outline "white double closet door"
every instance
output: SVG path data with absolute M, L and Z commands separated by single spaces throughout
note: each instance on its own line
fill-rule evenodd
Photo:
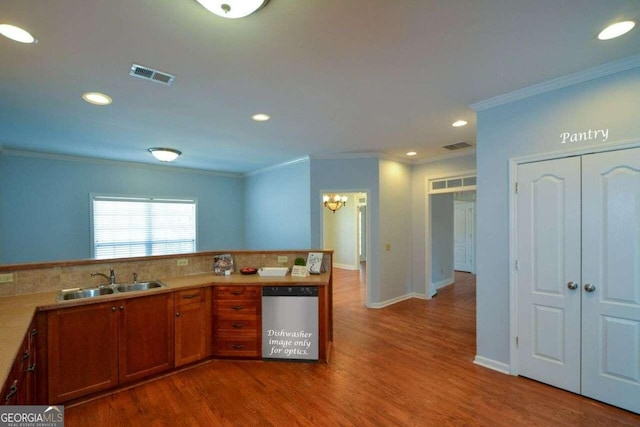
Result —
M 519 374 L 635 412 L 640 414 L 640 149 L 628 149 L 519 165 L 517 169 L 518 192 L 517 199 L 517 305 L 518 337 L 517 364 Z

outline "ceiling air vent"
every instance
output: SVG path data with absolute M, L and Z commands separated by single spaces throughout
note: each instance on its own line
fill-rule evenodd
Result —
M 132 64 L 129 75 L 153 81 L 167 85 L 171 85 L 175 79 L 175 76 L 161 71 L 152 69 L 147 67 L 135 64 Z
M 472 145 L 466 142 L 462 142 L 458 143 L 445 146 L 442 147 L 446 149 L 449 150 L 455 150 L 465 148 L 473 146 Z

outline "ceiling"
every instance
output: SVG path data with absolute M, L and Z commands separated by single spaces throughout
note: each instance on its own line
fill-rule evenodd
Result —
M 0 0 L 0 22 L 19 26 L 31 32 L 40 43 L 25 46 L 0 36 L 0 146 L 6 150 L 19 150 L 155 164 L 159 163 L 146 151 L 152 146 L 169 146 L 184 152 L 171 166 L 219 171 L 246 173 L 303 157 L 376 152 L 405 158 L 408 150 L 418 151 L 417 162 L 449 152 L 440 147 L 464 141 L 475 144 L 475 115 L 469 104 L 640 53 L 640 30 L 604 43 L 594 37 L 606 25 L 621 18 L 640 19 L 639 0 L 455 0 L 271 0 L 264 8 L 244 19 L 229 20 L 213 15 L 194 0 L 121 0 L 99 1 L 75 0 Z M 135 63 L 176 75 L 171 87 L 129 76 L 129 68 Z M 113 97 L 113 104 L 101 108 L 82 101 L 82 93 L 97 90 Z M 270 113 L 272 120 L 261 123 L 250 120 L 253 113 Z M 457 118 L 470 122 L 460 129 L 450 126 Z

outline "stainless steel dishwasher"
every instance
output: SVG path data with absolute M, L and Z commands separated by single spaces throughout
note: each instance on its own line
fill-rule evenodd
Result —
M 262 300 L 262 355 L 264 360 L 283 360 L 318 361 L 318 286 L 271 286 L 263 287 Z

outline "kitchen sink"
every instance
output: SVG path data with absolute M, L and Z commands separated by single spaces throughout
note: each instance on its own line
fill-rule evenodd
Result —
M 109 295 L 114 293 L 114 289 L 110 287 L 101 287 L 103 288 L 81 289 L 77 290 L 73 290 L 66 292 L 62 295 L 62 300 L 70 300 L 95 297 L 103 295 Z
M 166 287 L 166 285 L 158 281 L 150 281 L 148 282 L 139 282 L 127 284 L 119 284 L 88 288 L 82 288 L 66 289 L 58 291 L 58 295 L 55 301 L 60 302 L 81 299 L 94 298 L 107 295 L 115 295 L 119 293 L 125 293 L 135 291 L 144 291 L 159 288 Z
M 134 291 L 147 290 L 161 287 L 164 285 L 159 282 L 154 281 L 150 282 L 145 282 L 135 283 L 129 284 L 117 285 L 118 292 L 127 292 Z

